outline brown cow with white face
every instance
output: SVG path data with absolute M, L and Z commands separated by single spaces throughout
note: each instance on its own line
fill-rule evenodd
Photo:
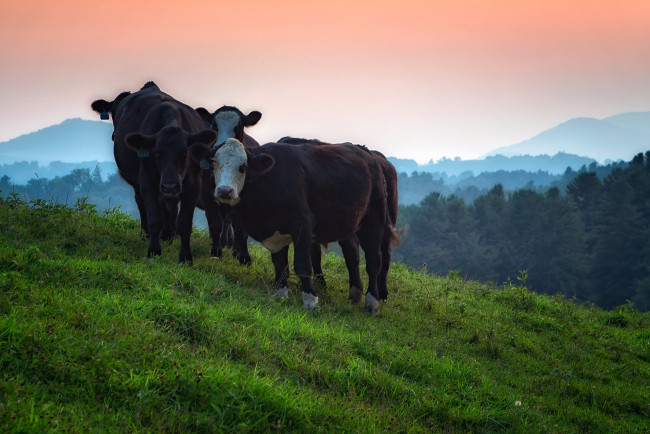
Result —
M 382 169 L 372 153 L 364 147 L 346 144 L 313 146 L 309 144 L 292 145 L 272 143 L 253 149 L 246 148 L 237 139 L 229 139 L 215 149 L 200 145 L 193 146 L 191 152 L 194 159 L 210 159 L 213 163 L 216 189 L 215 196 L 219 202 L 231 205 L 249 235 L 258 241 L 271 252 L 276 274 L 275 287 L 277 296 L 287 296 L 287 252 L 290 244 L 294 243 L 294 267 L 301 281 L 303 304 L 304 308 L 315 308 L 319 301 L 311 281 L 311 255 L 312 243 L 322 244 L 356 237 L 365 253 L 369 281 L 365 299 L 365 308 L 376 315 L 380 297 L 377 284 L 382 265 L 381 244 L 392 239 L 394 232 L 387 210 L 385 182 Z

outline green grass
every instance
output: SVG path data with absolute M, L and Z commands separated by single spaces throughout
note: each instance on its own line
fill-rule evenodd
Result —
M 650 315 L 624 308 L 608 312 L 555 297 L 536 295 L 520 285 L 497 288 L 451 276 L 437 277 L 394 263 L 389 276 L 389 301 L 381 305 L 380 316 L 374 317 L 347 302 L 347 275 L 343 261 L 333 254 L 323 256 L 328 288 L 319 290 L 320 310 L 313 312 L 303 310 L 297 279 L 292 278 L 290 299 L 280 302 L 271 298 L 273 273 L 268 252 L 256 245 L 251 246 L 253 266 L 241 268 L 229 254 L 219 261 L 209 258 L 209 238 L 203 231 L 193 233 L 194 266 L 177 265 L 178 241 L 164 247 L 161 259 L 145 259 L 147 242 L 140 238 L 139 224 L 119 212 L 98 213 L 83 201 L 71 209 L 43 202 L 25 204 L 12 197 L 0 203 L 0 432 L 40 431 L 291 432 L 469 432 L 648 432 L 650 428 Z

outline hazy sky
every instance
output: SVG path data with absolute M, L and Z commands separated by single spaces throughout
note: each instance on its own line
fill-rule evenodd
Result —
M 446 157 L 474 158 L 498 147 L 522 141 L 571 118 L 582 116 L 601 118 L 624 112 L 650 110 L 650 0 L 329 0 L 229 0 L 140 1 L 136 0 L 69 0 L 58 2 L 35 0 L 0 0 L 0 142 L 73 117 L 99 119 L 88 105 L 96 98 L 112 99 L 123 90 L 137 91 L 147 80 L 155 80 L 162 90 L 191 105 L 215 109 L 224 104 L 236 105 L 245 111 L 260 110 L 264 118 L 248 132 L 263 143 L 287 135 L 364 143 L 389 155 L 426 161 Z

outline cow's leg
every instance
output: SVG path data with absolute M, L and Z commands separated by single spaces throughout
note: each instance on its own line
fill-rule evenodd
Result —
M 202 197 L 202 202 L 208 225 L 209 232 L 211 240 L 211 257 L 220 258 L 222 257 L 222 250 L 219 241 L 220 234 L 222 230 L 223 222 L 219 207 L 219 206 L 214 200 L 213 196 L 210 194 Z
M 180 210 L 176 223 L 177 229 L 180 235 L 181 242 L 179 256 L 179 262 L 182 263 L 186 262 L 190 264 L 194 263 L 190 247 L 190 239 L 192 230 L 193 216 L 198 198 L 198 194 L 194 190 L 196 189 L 189 189 L 188 193 L 184 192 L 180 204 Z
M 220 243 L 220 235 L 223 229 L 223 220 L 219 209 L 219 205 L 213 201 L 210 203 L 204 203 L 206 218 L 208 222 L 209 233 L 211 240 L 211 257 L 216 258 L 222 258 L 223 252 Z
M 220 249 L 228 247 L 233 247 L 233 245 L 229 243 L 230 234 L 232 230 L 232 227 L 230 215 L 232 212 L 230 207 L 226 205 L 220 205 L 220 214 L 222 221 L 222 227 L 219 236 L 219 245 Z
M 325 281 L 321 263 L 322 257 L 321 245 L 317 243 L 312 243 L 311 258 L 312 262 L 313 276 L 315 281 L 317 285 L 323 288 L 326 288 L 326 283 Z
M 173 240 L 177 230 L 178 204 L 178 200 L 165 200 L 163 206 L 163 225 L 161 233 L 161 239 L 167 241 L 171 244 Z
M 233 249 L 232 253 L 236 258 L 234 235 L 232 220 L 232 213 L 229 207 L 224 206 L 228 211 L 223 214 L 223 227 L 220 236 L 220 240 L 219 240 L 221 248 L 229 248 Z
M 250 265 L 252 261 L 248 250 L 248 246 L 247 242 L 248 238 L 248 234 L 241 223 L 241 221 L 235 213 L 231 213 L 230 216 L 234 232 L 234 246 L 233 248 L 235 257 L 236 257 L 241 265 Z
M 233 256 L 235 256 L 234 245 L 234 238 L 231 219 L 227 214 L 223 218 L 223 223 L 222 228 L 219 239 L 219 245 L 222 249 L 227 247 L 233 249 Z
M 360 301 L 363 294 L 363 285 L 361 279 L 359 268 L 359 242 L 354 235 L 346 239 L 339 241 L 345 261 L 349 277 L 349 294 L 348 299 L 354 304 L 358 304 Z
M 214 194 L 215 192 L 215 183 L 212 171 L 201 170 L 201 174 L 200 201 L 205 213 L 206 218 L 211 241 L 211 258 L 222 258 L 222 250 L 219 244 L 219 239 L 222 228 L 221 206 L 215 200 Z
M 301 285 L 303 302 L 303 307 L 309 309 L 313 309 L 317 307 L 318 303 L 318 297 L 312 283 L 311 276 L 312 267 L 311 252 L 312 248 L 311 233 L 311 227 L 307 224 L 295 225 L 299 230 L 291 235 L 294 243 L 294 269 L 301 281 Z
M 137 188 L 135 191 L 135 199 L 138 209 L 140 217 L 141 225 L 141 230 L 145 233 L 148 238 L 149 234 L 149 228 L 146 209 L 144 201 L 140 192 Z
M 387 279 L 391 258 L 392 242 L 393 232 L 389 226 L 384 229 L 384 234 L 380 248 L 381 252 L 381 268 L 378 277 L 378 290 L 379 300 L 387 300 L 388 292 L 387 283 Z
M 275 270 L 274 293 L 274 297 L 287 298 L 289 293 L 288 284 L 289 269 L 288 264 L 288 254 L 289 246 L 286 246 L 279 251 L 271 254 L 273 266 Z
M 148 257 L 151 257 L 161 255 L 160 236 L 163 224 L 164 213 L 164 209 L 159 202 L 157 191 L 149 192 L 143 190 L 142 195 L 146 210 L 150 240 L 149 238 Z
M 374 315 L 378 315 L 378 303 L 379 297 L 377 283 L 382 261 L 380 248 L 383 234 L 383 222 L 362 222 L 362 226 L 358 233 L 358 239 L 365 253 L 366 265 L 366 269 L 368 276 L 368 288 L 366 294 L 364 308 Z M 382 228 L 378 231 L 372 228 Z

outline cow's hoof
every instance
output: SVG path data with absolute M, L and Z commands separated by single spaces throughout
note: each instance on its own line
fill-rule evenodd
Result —
M 281 299 L 288 298 L 289 290 L 290 289 L 286 286 L 283 287 L 278 289 L 274 292 L 273 297 L 274 298 L 279 298 Z
M 308 309 L 312 310 L 317 308 L 318 306 L 318 296 L 304 292 L 302 293 L 303 303 L 303 308 Z
M 364 309 L 369 312 L 373 316 L 377 316 L 379 312 L 378 311 L 378 304 L 379 304 L 377 300 L 371 293 L 367 293 L 366 295 Z
M 350 300 L 352 304 L 357 305 L 361 300 L 363 294 L 361 289 L 356 287 L 357 286 L 351 286 L 349 290 L 349 293 L 348 300 Z
M 211 251 L 211 256 L 212 258 L 221 259 L 222 257 L 222 249 L 217 249 L 213 248 Z

